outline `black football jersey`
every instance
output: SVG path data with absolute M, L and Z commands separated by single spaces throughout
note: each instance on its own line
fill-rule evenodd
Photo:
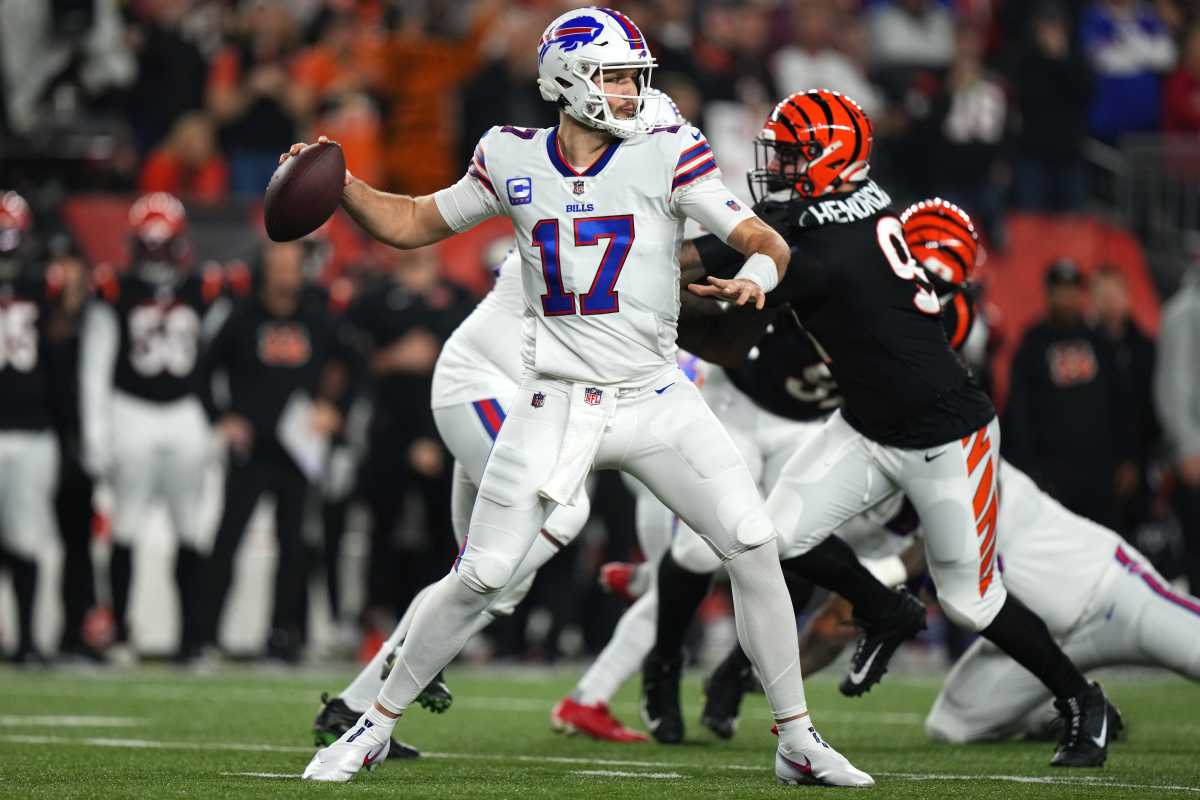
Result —
M 99 296 L 115 310 L 119 331 L 119 342 L 112 384 L 120 391 L 147 401 L 162 403 L 172 402 L 195 392 L 194 376 L 202 340 L 202 321 L 214 302 L 221 296 L 223 283 L 220 268 L 211 267 L 200 273 L 187 273 L 175 284 L 161 285 L 145 280 L 134 272 L 103 278 L 99 281 Z
M 792 247 L 791 263 L 782 282 L 767 298 L 773 304 L 788 303 L 826 356 L 843 397 L 842 412 L 848 422 L 867 437 L 882 444 L 916 449 L 936 446 L 971 433 L 986 424 L 996 413 L 988 397 L 976 387 L 950 347 L 943 326 L 939 294 L 905 244 L 902 227 L 888 194 L 870 180 L 856 191 L 835 197 L 781 203 L 765 202 L 755 208 L 763 219 L 777 228 Z M 697 248 L 707 272 L 729 278 L 738 271 L 744 258 L 718 242 L 697 240 Z
M 61 290 L 61 283 L 53 273 L 42 275 L 26 269 L 9 278 L 0 279 L 0 430 L 42 430 L 52 426 L 52 381 L 45 331 L 51 315 L 52 306 Z
M 762 408 L 776 415 L 799 421 L 810 421 L 822 418 L 842 404 L 841 394 L 829 368 L 824 362 L 810 339 L 789 310 L 785 308 L 780 313 L 742 364 L 735 368 L 725 368 L 725 373 L 733 384 Z

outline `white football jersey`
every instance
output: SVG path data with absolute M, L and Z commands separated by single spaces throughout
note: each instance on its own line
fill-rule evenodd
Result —
M 523 364 L 536 375 L 566 380 L 620 386 L 645 386 L 675 368 L 676 325 L 679 308 L 679 271 L 676 255 L 686 218 L 693 218 L 724 240 L 751 212 L 723 184 L 710 147 L 699 129 L 685 124 L 653 128 L 649 133 L 611 143 L 589 167 L 577 171 L 562 158 L 555 129 L 494 127 L 480 140 L 467 175 L 458 185 L 434 195 L 445 221 L 457 232 L 500 213 L 513 219 L 521 259 L 524 296 Z
M 1106 569 L 1113 563 L 1115 549 L 1123 541 L 1118 534 L 1070 511 L 1037 487 L 1033 480 L 1006 461 L 1002 461 L 999 478 L 1001 498 L 997 532 L 999 557 L 1005 586 L 1044 620 L 1053 635 L 1062 636 L 1070 630 L 1086 610 Z
M 491 290 L 445 342 L 434 369 L 432 382 L 431 407 L 438 408 L 485 399 L 498 399 L 504 404 L 516 389 L 521 374 L 522 312 L 524 301 L 521 274 L 521 260 L 519 252 L 513 249 L 497 269 L 496 281 Z

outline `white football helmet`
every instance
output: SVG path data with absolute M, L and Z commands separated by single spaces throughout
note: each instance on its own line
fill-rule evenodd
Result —
M 650 127 L 642 116 L 645 92 L 649 86 L 652 70 L 656 63 L 640 30 L 630 18 L 617 11 L 593 7 L 587 7 L 561 15 L 547 27 L 540 40 L 538 50 L 539 70 L 538 85 L 543 99 L 556 103 L 570 116 L 585 125 L 605 131 L 623 139 L 646 131 Z M 639 92 L 636 96 L 606 94 L 602 89 L 604 70 L 638 69 Z M 626 120 L 614 117 L 607 102 L 609 98 L 635 99 L 637 103 L 634 115 Z
M 640 116 L 650 128 L 686 123 L 678 107 L 669 95 L 658 89 L 647 87 L 642 91 L 643 104 Z

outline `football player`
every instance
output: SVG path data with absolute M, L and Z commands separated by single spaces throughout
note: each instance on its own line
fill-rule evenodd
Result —
M 53 377 L 46 351 L 46 330 L 52 306 L 62 288 L 62 277 L 54 270 L 38 272 L 34 263 L 33 218 L 26 200 L 13 190 L 0 192 L 0 477 L 0 568 L 7 568 L 12 578 L 17 604 L 18 642 L 11 659 L 16 663 L 38 663 L 42 661 L 33 640 L 33 616 L 38 574 L 38 559 L 57 529 L 53 498 L 59 475 L 59 453 L 52 414 L 54 392 Z
M 140 196 L 129 211 L 132 256 L 130 268 L 121 275 L 106 266 L 96 269 L 97 296 L 87 307 L 82 325 L 80 365 L 81 413 L 84 464 L 92 475 L 110 484 L 113 498 L 113 546 L 109 571 L 115 624 L 114 657 L 120 661 L 134 658 L 128 619 L 134 545 L 141 534 L 148 509 L 156 499 L 165 502 L 178 542 L 175 573 L 180 599 L 181 638 L 178 655 L 185 659 L 195 655 L 200 610 L 197 586 L 204 532 L 201 528 L 203 479 L 210 454 L 212 433 L 196 393 L 195 372 L 202 341 L 202 324 L 223 293 L 220 267 L 192 268 L 185 209 L 179 200 L 166 192 Z
M 524 306 L 520 253 L 514 247 L 495 270 L 495 282 L 491 290 L 444 344 L 433 373 L 432 407 L 440 436 L 455 459 L 451 522 L 460 548 L 464 544 L 483 469 L 521 378 L 521 329 Z M 312 726 L 317 745 L 329 745 L 343 734 L 374 701 L 427 590 L 422 590 L 374 657 L 336 697 L 322 696 L 322 706 Z M 559 506 L 551 512 L 506 590 L 474 621 L 472 635 L 488 626 L 496 617 L 510 615 L 528 592 L 539 568 L 575 538 L 587 521 L 591 504 L 586 492 L 581 492 L 574 505 Z M 652 522 L 671 516 L 652 495 L 648 500 L 638 493 L 638 529 L 644 552 L 663 551 L 670 536 L 670 526 L 656 537 L 650 533 Z M 622 726 L 606 709 L 580 709 L 566 724 L 590 725 L 630 740 L 642 740 L 645 736 Z M 643 115 L 653 124 L 670 124 L 682 121 L 672 100 L 661 92 L 648 87 Z M 424 707 L 439 714 L 450 707 L 453 697 L 440 671 L 415 700 Z M 394 740 L 388 758 L 410 757 L 415 750 Z M 647 538 L 663 540 L 661 547 L 647 542 Z
M 425 246 L 501 213 L 513 219 L 521 254 L 524 301 L 523 378 L 487 460 L 464 548 L 451 573 L 428 592 L 376 702 L 341 739 L 316 754 L 305 771 L 306 779 L 344 781 L 385 755 L 396 719 L 462 646 L 476 618 L 508 583 L 555 505 L 571 505 L 592 467 L 630 471 L 707 540 L 726 562 L 733 587 L 740 635 L 760 674 L 772 676 L 764 687 L 781 729 L 775 771 L 781 781 L 865 785 L 874 782 L 818 737 L 809 716 L 798 665 L 792 612 L 772 542 L 776 533 L 765 515 L 752 477 L 719 422 L 675 363 L 675 327 L 678 305 L 676 248 L 685 218 L 694 218 L 743 255 L 744 265 L 729 279 L 715 281 L 713 289 L 736 303 L 761 307 L 786 269 L 787 247 L 781 237 L 746 208 L 724 187 L 709 145 L 700 131 L 688 125 L 650 128 L 639 114 L 654 61 L 636 24 L 618 12 L 588 7 L 561 15 L 548 26 L 538 46 L 539 89 L 560 111 L 559 125 L 549 129 L 494 127 L 480 140 L 467 175 L 453 187 L 419 198 L 384 194 L 347 175 L 342 205 L 370 234 L 396 247 Z
M 952 620 L 992 641 L 1040 679 L 1053 694 L 1069 730 L 1050 763 L 1057 766 L 1101 766 L 1107 755 L 1107 702 L 1099 685 L 1089 682 L 1056 643 L 1044 623 L 1017 598 L 1008 594 L 995 566 L 999 427 L 990 400 L 974 383 L 951 350 L 941 326 L 939 296 L 923 266 L 913 258 L 888 194 L 868 177 L 872 131 L 866 115 L 850 99 L 823 89 L 789 95 L 774 108 L 756 142 L 756 167 L 749 179 L 758 202 L 784 205 L 784 225 L 796 262 L 772 299 L 789 304 L 822 351 L 843 394 L 843 405 L 785 466 L 768 500 L 768 510 L 785 543 L 780 552 L 788 568 L 850 599 L 864 631 L 841 689 L 850 696 L 862 694 L 881 678 L 896 647 L 923 626 L 923 609 L 910 595 L 893 593 L 861 565 L 844 541 L 830 534 L 844 522 L 902 491 L 923 521 L 927 559 L 942 607 Z M 731 274 L 737 259 L 724 244 L 710 238 L 697 240 L 696 249 L 709 275 Z M 697 295 L 720 296 L 717 284 L 694 286 Z M 740 315 L 748 328 L 763 322 Z M 723 270 L 721 252 L 730 260 Z
M 937 198 L 914 204 L 901 215 L 906 243 L 929 273 L 943 307 L 942 324 L 950 347 L 958 354 L 976 322 L 975 287 L 970 280 L 978 260 L 979 241 L 971 220 L 961 208 Z M 795 403 L 814 392 L 796 392 L 806 385 L 799 376 L 790 375 L 789 364 L 814 362 L 803 373 L 822 375 L 821 392 L 830 399 L 829 408 L 841 405 L 841 393 L 799 321 L 785 308 L 745 361 L 732 370 L 751 391 L 745 399 L 796 396 Z M 887 585 L 898 585 L 905 572 L 900 555 L 910 547 L 908 535 L 917 523 L 902 495 L 895 495 L 842 525 L 837 531 L 868 569 Z M 664 565 L 666 623 L 661 618 L 655 650 L 660 664 L 679 657 L 681 637 L 673 631 L 687 626 L 707 587 L 707 575 L 719 566 L 684 536 L 676 540 Z M 705 703 L 700 722 L 721 738 L 730 738 L 735 731 L 742 696 L 753 684 L 750 663 L 737 646 L 704 681 Z M 656 730 L 683 730 L 678 694 L 678 665 L 669 673 L 670 683 L 651 679 L 661 671 L 648 668 L 643 688 L 647 707 L 660 714 L 665 723 Z M 794 575 L 788 575 L 795 608 L 802 608 L 811 596 L 811 583 Z M 720 358 L 729 358 L 724 349 L 713 352 L 688 329 L 683 340 Z M 781 329 L 794 340 L 790 347 L 763 347 Z M 731 341 L 717 325 L 710 325 L 708 330 L 696 329 L 696 336 Z M 805 651 L 802 636 L 802 670 L 818 647 Z M 801 437 L 821 427 L 818 423 L 798 431 Z M 737 341 L 733 340 L 735 362 L 741 358 Z M 893 536 L 876 535 L 879 530 L 888 530 Z M 658 735 L 659 741 L 678 741 Z M 776 221 L 787 224 L 785 214 Z M 796 440 L 789 453 L 801 444 Z

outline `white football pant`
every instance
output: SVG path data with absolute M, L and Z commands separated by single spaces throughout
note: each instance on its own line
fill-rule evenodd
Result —
M 761 408 L 735 386 L 721 369 L 712 369 L 707 374 L 701 394 L 721 420 L 748 467 L 754 480 L 765 495 L 770 493 L 785 465 L 798 448 L 823 428 L 824 420 L 805 422 L 784 418 Z M 698 537 L 682 534 L 686 527 L 681 525 L 681 532 L 672 540 L 671 551 L 673 560 L 683 568 L 697 574 L 710 574 L 720 568 L 720 560 Z M 782 547 L 785 541 L 781 538 L 776 541 Z
M 739 635 L 763 682 L 775 714 L 785 717 L 806 710 L 800 676 L 793 614 L 774 549 L 764 547 L 775 535 L 749 471 L 723 427 L 683 373 L 675 368 L 653 386 L 618 391 L 613 415 L 600 435 L 594 467 L 625 470 L 637 478 L 694 529 L 727 564 L 732 581 Z M 454 572 L 436 585 L 420 608 L 378 702 L 396 714 L 405 709 L 432 677 L 460 651 L 475 616 L 510 582 L 554 505 L 538 494 L 554 471 L 566 430 L 570 383 L 528 377 L 516 394 L 487 463 L 471 522 L 469 536 Z
M 151 503 L 160 497 L 165 503 L 175 532 L 181 543 L 195 549 L 207 547 L 203 521 L 204 480 L 213 445 L 211 429 L 199 399 L 190 396 L 165 404 L 150 402 L 114 391 L 111 404 L 112 464 L 111 478 L 113 498 L 112 527 L 114 542 L 131 547 L 141 533 Z
M 59 476 L 59 450 L 55 434 L 50 431 L 12 431 L 0 432 L 0 544 L 16 556 L 28 560 L 37 560 L 40 553 L 53 541 L 57 541 L 58 527 L 54 506 L 54 498 Z
M 882 445 L 867 438 L 850 426 L 839 411 L 830 416 L 823 428 L 790 458 L 768 498 L 767 509 L 784 542 L 779 551 L 784 559 L 804 554 L 834 532 L 841 524 L 901 491 L 909 498 L 921 519 L 930 575 L 938 587 L 939 602 L 951 620 L 963 627 L 978 632 L 992 622 L 1007 597 L 999 572 L 995 567 L 1000 431 L 996 418 L 971 436 L 919 451 Z

